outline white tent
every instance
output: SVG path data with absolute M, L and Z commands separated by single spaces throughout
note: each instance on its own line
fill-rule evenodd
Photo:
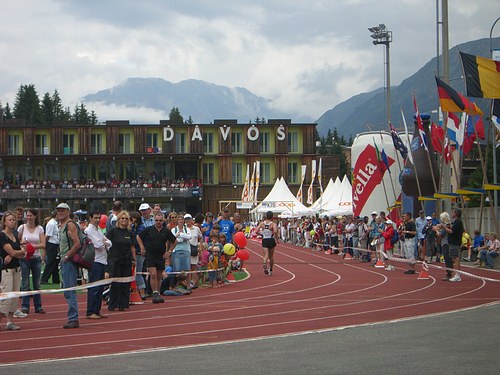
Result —
M 328 184 L 323 193 L 310 207 L 312 209 L 316 211 L 321 211 L 323 206 L 332 199 L 341 186 L 341 182 L 338 176 L 337 176 L 335 181 L 334 183 L 332 179 L 330 179 Z
M 272 211 L 273 213 L 282 214 L 287 217 L 294 217 L 305 216 L 314 214 L 314 210 L 309 209 L 297 200 L 297 199 L 289 189 L 283 178 L 279 178 L 275 183 L 275 184 L 269 193 L 258 206 L 251 211 L 253 213 L 265 213 L 268 211 Z
M 323 213 L 328 216 L 345 215 L 353 215 L 352 198 L 352 186 L 346 175 L 342 181 L 341 186 L 337 193 L 326 205 L 322 206 Z

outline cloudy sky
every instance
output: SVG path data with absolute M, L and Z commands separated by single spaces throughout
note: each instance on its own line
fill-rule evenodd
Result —
M 0 100 L 13 106 L 16 94 L 21 84 L 34 84 L 40 97 L 57 89 L 65 105 L 71 107 L 87 94 L 115 86 L 129 77 L 159 77 L 174 83 L 191 78 L 231 87 L 244 87 L 261 97 L 272 99 L 277 109 L 315 118 L 354 95 L 384 86 L 384 46 L 373 46 L 368 27 L 383 23 L 394 33 L 391 48 L 391 81 L 394 86 L 412 74 L 436 54 L 436 0 L 140 0 L 4 0 L 1 7 L 2 17 L 0 24 Z M 497 0 L 449 0 L 449 28 L 450 46 L 489 36 L 491 26 L 500 13 Z M 99 120 L 127 118 L 128 113 L 118 108 L 107 109 L 91 107 L 99 116 Z M 158 122 L 165 114 L 143 111 L 144 121 Z M 492 35 L 500 36 L 500 22 Z

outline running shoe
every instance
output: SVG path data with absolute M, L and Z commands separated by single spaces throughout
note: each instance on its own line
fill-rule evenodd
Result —
M 265 264 L 263 264 L 263 269 L 265 274 L 267 275 L 269 274 L 269 270 L 267 269 L 267 265 Z
M 20 330 L 21 328 L 12 322 L 8 322 L 5 328 L 7 330 Z
M 22 312 L 22 311 L 18 309 L 17 311 L 16 309 L 16 313 L 15 311 L 13 315 L 15 318 L 25 318 L 29 315 Z
M 448 280 L 451 282 L 458 282 L 462 281 L 460 276 L 457 273 L 456 275 Z
M 271 268 L 268 272 L 268 275 L 271 276 L 272 274 L 272 270 Z

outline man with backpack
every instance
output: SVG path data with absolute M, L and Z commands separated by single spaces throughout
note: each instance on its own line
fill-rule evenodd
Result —
M 80 247 L 79 229 L 76 223 L 70 220 L 70 206 L 66 203 L 61 203 L 56 207 L 57 217 L 60 226 L 59 245 L 59 253 L 61 260 L 61 273 L 64 289 L 71 288 L 77 285 L 78 272 L 78 268 L 75 264 L 71 262 L 71 259 L 76 253 Z M 64 296 L 68 305 L 68 320 L 62 327 L 66 329 L 79 328 L 78 313 L 78 304 L 76 292 L 75 290 L 68 291 L 64 291 Z

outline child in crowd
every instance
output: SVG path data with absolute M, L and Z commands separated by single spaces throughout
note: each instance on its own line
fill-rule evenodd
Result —
M 218 277 L 219 259 L 222 252 L 223 247 L 219 241 L 219 234 L 214 229 L 210 234 L 210 239 L 211 241 L 208 246 L 208 250 L 210 254 L 207 267 L 208 273 L 208 278 L 210 287 L 214 288 L 218 288 Z
M 209 260 L 210 253 L 208 250 L 208 243 L 204 242 L 203 242 L 199 244 L 199 260 L 197 270 L 198 268 L 199 275 L 198 280 L 200 280 L 200 285 L 204 285 L 207 281 L 207 268 Z

